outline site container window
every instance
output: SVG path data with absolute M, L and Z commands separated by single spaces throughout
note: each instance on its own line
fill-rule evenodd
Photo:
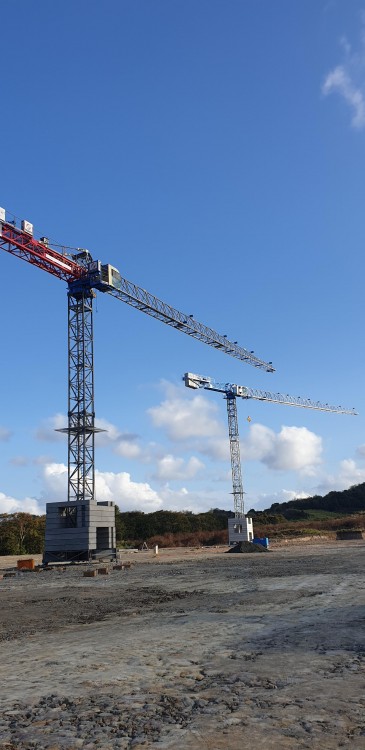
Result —
M 77 527 L 77 507 L 59 507 L 58 509 L 60 524 L 61 527 L 66 528 L 70 528 Z

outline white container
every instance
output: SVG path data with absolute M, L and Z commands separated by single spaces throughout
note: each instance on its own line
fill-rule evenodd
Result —
M 31 235 L 33 235 L 33 224 L 28 221 L 22 219 L 21 226 L 22 231 L 23 231 Z

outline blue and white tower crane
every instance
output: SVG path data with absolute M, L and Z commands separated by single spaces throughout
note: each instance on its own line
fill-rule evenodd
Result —
M 183 378 L 186 387 L 194 389 L 203 389 L 216 392 L 223 393 L 227 404 L 228 426 L 230 450 L 235 519 L 241 519 L 245 517 L 244 506 L 244 495 L 241 463 L 237 408 L 236 398 L 241 398 L 246 400 L 250 399 L 328 412 L 353 415 L 358 413 L 353 409 L 347 409 L 341 406 L 332 406 L 319 401 L 315 402 L 307 398 L 298 397 L 260 390 L 237 384 L 216 382 L 213 378 L 187 372 Z

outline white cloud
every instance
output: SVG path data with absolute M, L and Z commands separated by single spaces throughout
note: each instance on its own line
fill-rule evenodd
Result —
M 68 438 L 65 434 L 55 431 L 67 427 L 67 416 L 61 413 L 58 413 L 42 421 L 40 425 L 36 430 L 35 435 L 36 439 L 47 442 L 58 442 L 63 441 Z
M 312 495 L 311 493 L 300 491 L 282 489 L 282 490 L 272 493 L 261 493 L 254 495 L 251 494 L 250 498 L 245 499 L 246 510 L 253 508 L 257 510 L 262 510 L 270 508 L 271 505 L 275 503 L 282 503 L 297 499 L 304 499 Z
M 227 433 L 224 437 L 208 438 L 204 439 L 204 441 L 196 440 L 191 443 L 191 447 L 195 450 L 215 461 L 230 461 L 230 452 L 228 432 L 228 427 L 227 429 Z
M 122 439 L 117 442 L 115 446 L 114 451 L 117 455 L 127 458 L 138 458 L 141 454 L 141 450 L 140 446 L 133 441 L 129 441 Z
M 218 408 L 216 404 L 207 400 L 203 395 L 197 394 L 188 398 L 181 395 L 181 389 L 164 382 L 168 397 L 159 405 L 147 410 L 155 426 L 164 429 L 169 439 L 175 442 L 188 440 L 192 438 L 204 438 L 221 435 L 223 427 L 216 417 Z
M 9 440 L 12 436 L 13 433 L 8 429 L 2 426 L 0 426 L 0 442 L 5 442 Z
M 346 36 L 342 36 L 339 41 L 341 47 L 343 51 L 344 57 L 343 62 L 335 67 L 328 73 L 322 86 L 322 94 L 326 96 L 333 93 L 339 94 L 349 106 L 353 113 L 351 121 L 352 127 L 359 130 L 365 128 L 365 80 L 364 76 L 365 62 L 365 14 L 361 13 L 361 18 L 360 47 L 359 51 L 353 52 L 352 46 Z
M 44 487 L 42 493 L 42 497 L 44 502 L 64 501 L 67 500 L 68 476 L 67 466 L 62 463 L 57 463 L 52 463 L 42 465 L 42 478 Z
M 112 500 L 119 506 L 122 511 L 131 510 L 141 510 L 146 513 L 155 511 L 161 509 L 163 501 L 157 492 L 147 483 L 138 483 L 132 481 L 129 473 L 125 472 L 118 473 L 106 472 L 102 473 L 97 471 L 95 477 L 96 492 L 97 500 L 101 501 Z
M 21 467 L 26 466 L 30 463 L 28 458 L 24 456 L 19 455 L 12 457 L 9 461 L 9 463 L 14 466 Z
M 163 508 L 167 510 L 178 511 L 190 511 L 194 513 L 206 512 L 213 508 L 219 507 L 220 508 L 232 509 L 232 499 L 229 492 L 213 491 L 211 489 L 196 491 L 189 491 L 185 486 L 177 490 L 171 488 L 168 483 L 159 492 L 163 502 Z
M 230 491 L 213 490 L 209 488 L 198 491 L 189 491 L 185 486 L 175 489 L 169 487 L 167 476 L 173 469 L 182 474 L 189 472 L 193 474 L 200 469 L 201 463 L 195 457 L 184 465 L 165 466 L 165 480 L 163 486 L 156 492 L 148 482 L 134 482 L 128 472 L 117 473 L 96 471 L 95 477 L 96 495 L 98 501 L 114 501 L 122 511 L 140 510 L 147 513 L 162 509 L 173 510 L 189 510 L 196 513 L 206 511 L 213 507 L 229 508 L 231 504 L 231 498 Z M 67 467 L 63 464 L 53 463 L 42 467 L 42 479 L 43 483 L 42 500 L 43 510 L 37 512 L 44 512 L 44 502 L 51 502 L 64 501 L 67 497 Z
M 136 433 L 122 432 L 112 423 L 103 418 L 95 418 L 95 426 L 103 431 L 96 434 L 96 439 L 99 445 L 111 444 L 118 445 L 119 442 L 127 442 L 131 443 L 137 440 L 139 436 Z
M 104 447 L 108 446 L 118 455 L 128 458 L 135 458 L 139 457 L 141 453 L 141 449 L 137 443 L 138 435 L 126 432 L 122 432 L 113 424 L 102 418 L 97 418 L 95 421 L 95 426 L 102 431 L 96 434 L 95 441 L 97 447 Z M 68 421 L 66 415 L 57 412 L 57 414 L 44 420 L 36 431 L 36 438 L 41 441 L 56 442 L 67 440 L 67 433 L 61 433 L 56 430 L 63 429 L 67 428 Z
M 354 128 L 361 129 L 365 126 L 365 101 L 363 91 L 354 84 L 350 76 L 346 71 L 344 66 L 340 65 L 328 74 L 322 88 L 322 94 L 327 95 L 334 92 L 338 92 L 352 108 L 354 113 L 352 118 L 351 123 Z
M 200 470 L 204 468 L 204 464 L 195 457 L 192 457 L 186 462 L 181 458 L 180 459 L 170 454 L 166 455 L 157 462 L 157 469 L 154 476 L 158 479 L 163 481 L 174 480 L 186 480 L 194 478 Z
M 340 469 L 339 476 L 342 483 L 357 484 L 361 483 L 365 481 L 365 468 L 358 467 L 353 459 L 345 459 L 340 462 Z
M 34 458 L 33 460 L 33 464 L 36 465 L 41 465 L 50 464 L 54 461 L 53 460 L 49 455 L 41 454 Z
M 289 501 L 295 499 L 299 499 L 309 497 L 316 495 L 324 496 L 331 491 L 341 491 L 347 489 L 352 486 L 365 482 L 365 468 L 357 465 L 355 460 L 348 458 L 339 462 L 338 469 L 335 473 L 323 475 L 317 485 L 310 487 L 309 490 L 282 490 L 275 493 L 261 494 L 252 496 L 246 505 L 247 508 L 264 509 L 269 507 L 274 503 L 280 503 Z M 360 446 L 356 451 L 364 457 L 365 453 L 365 446 Z
M 325 475 L 312 494 L 324 495 L 333 490 L 341 491 L 342 490 L 347 489 L 353 485 L 360 484 L 365 482 L 365 467 L 359 467 L 353 459 L 349 458 L 342 460 L 339 464 L 339 469 L 337 473 Z
M 357 450 L 356 448 L 356 452 L 361 458 L 365 458 L 365 444 L 361 444 L 363 445 L 358 446 Z
M 10 514 L 18 512 L 24 512 L 29 513 L 33 515 L 40 515 L 42 511 L 38 501 L 34 498 L 26 497 L 22 500 L 17 499 L 0 492 L 0 513 L 6 513 Z
M 345 35 L 343 35 L 340 39 L 339 41 L 340 45 L 344 51 L 347 56 L 349 56 L 350 55 L 352 50 L 351 45 Z
M 155 490 L 147 483 L 132 481 L 129 473 L 125 472 L 118 473 L 108 472 L 95 471 L 95 489 L 97 501 L 113 501 L 124 510 L 141 510 L 148 512 L 160 509 L 163 501 Z M 43 487 L 42 496 L 43 502 L 57 502 L 67 500 L 68 477 L 67 466 L 63 464 L 54 463 L 43 466 L 42 472 Z
M 260 424 L 252 424 L 248 436 L 242 443 L 243 453 L 245 460 L 258 460 L 262 462 L 270 469 L 285 471 L 297 471 L 307 474 L 313 474 L 315 467 L 321 462 L 322 444 L 322 438 L 304 427 L 294 427 L 283 426 L 277 435 L 272 429 Z

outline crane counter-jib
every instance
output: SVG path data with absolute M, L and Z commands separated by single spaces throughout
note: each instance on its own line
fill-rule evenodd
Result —
M 20 230 L 12 225 L 0 220 L 0 248 L 50 273 L 67 282 L 79 279 L 86 274 L 86 269 L 81 265 L 66 255 L 58 252 L 49 246 L 47 242 L 36 240 L 28 230 Z

